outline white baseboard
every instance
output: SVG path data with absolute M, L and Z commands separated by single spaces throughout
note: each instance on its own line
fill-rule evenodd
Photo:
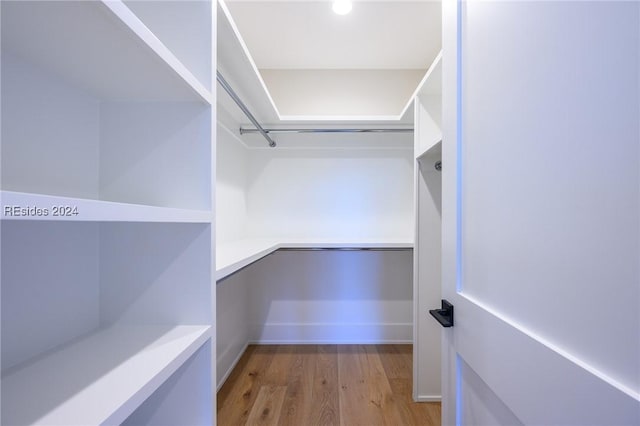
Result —
M 441 395 L 421 395 L 416 399 L 414 400 L 417 402 L 441 402 L 442 398 Z
M 247 341 L 242 347 L 240 351 L 232 353 L 230 352 L 230 348 L 222 355 L 216 358 L 216 368 L 218 372 L 224 369 L 225 372 L 223 376 L 221 376 L 217 383 L 216 392 L 220 390 L 220 389 L 227 379 L 235 367 L 246 350 L 250 342 Z M 228 361 L 231 357 L 233 361 Z
M 413 327 L 411 323 L 390 323 L 364 324 L 342 323 L 271 323 L 253 326 L 252 343 L 265 344 L 373 344 L 396 343 L 411 343 L 413 339 L 412 331 Z

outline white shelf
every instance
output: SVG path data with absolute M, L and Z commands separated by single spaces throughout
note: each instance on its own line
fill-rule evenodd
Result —
M 285 241 L 280 241 L 273 239 L 247 239 L 221 244 L 216 247 L 216 280 L 220 280 L 279 249 L 348 248 L 362 248 L 366 249 L 383 248 L 413 248 L 413 241 L 402 239 L 361 239 L 357 240 L 333 239 L 289 239 Z
M 3 367 L 1 385 L 1 424 L 86 425 L 133 423 L 210 424 L 215 412 L 210 379 L 215 348 L 215 293 L 211 293 L 214 182 L 215 148 L 215 85 L 211 71 L 216 52 L 214 2 L 146 2 L 128 7 L 127 0 L 2 1 L 1 15 L 3 107 L 7 125 L 3 127 L 1 209 L 2 245 L 15 247 L 3 261 L 2 304 Z M 180 22 L 192 23 L 186 34 Z
M 251 106 L 252 113 L 263 123 L 277 123 L 280 119 L 274 103 L 254 62 L 224 1 L 217 1 L 217 68 L 233 88 L 239 93 L 246 104 Z M 235 102 L 221 89 L 218 93 L 218 102 L 220 107 L 230 112 L 238 123 L 248 123 L 247 119 L 243 112 L 237 107 Z
M 2 213 L 1 220 L 33 220 L 66 221 L 143 222 L 211 223 L 213 216 L 211 211 L 168 208 L 144 205 L 113 202 L 97 200 L 7 191 L 0 191 Z M 60 216 L 54 216 L 53 208 L 57 206 L 69 207 L 72 211 L 77 211 L 78 215 Z M 7 210 L 13 206 L 32 210 L 25 215 L 15 216 Z M 47 210 L 47 215 L 37 215 L 34 209 Z M 66 213 L 67 208 L 61 210 Z
M 3 412 L 2 419 L 4 424 L 79 425 L 120 424 L 200 347 L 210 338 L 211 331 L 209 326 L 142 327 L 113 327 L 100 331 L 34 362 L 2 379 Z
M 278 249 L 280 244 L 275 240 L 247 239 L 218 245 L 216 248 L 216 281 L 228 276 Z
M 416 160 L 420 162 L 430 160 L 441 158 L 442 154 L 442 139 L 440 136 L 440 140 L 423 151 L 416 154 Z
M 103 1 L 74 1 L 52 2 L 44 1 L 2 2 L 2 28 L 3 48 L 57 75 L 62 76 L 70 83 L 104 100 L 169 101 L 197 101 L 213 104 L 213 96 L 174 55 L 142 22 L 124 3 L 118 0 Z
M 414 95 L 433 96 L 442 96 L 442 49 L 433 61 L 416 90 Z

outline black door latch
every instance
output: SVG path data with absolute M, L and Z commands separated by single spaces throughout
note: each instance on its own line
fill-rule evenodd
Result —
M 429 310 L 429 313 L 444 327 L 452 327 L 454 324 L 454 308 L 452 304 L 443 298 L 441 304 L 442 308 L 441 309 Z

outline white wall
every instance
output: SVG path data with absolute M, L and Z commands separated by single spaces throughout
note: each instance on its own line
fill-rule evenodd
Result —
M 386 134 L 384 142 L 379 134 L 342 135 L 324 134 L 313 135 L 313 145 L 309 147 L 309 135 L 300 135 L 301 147 L 293 148 L 295 136 L 287 135 L 287 147 L 265 148 L 248 148 L 243 142 L 252 136 L 239 136 L 240 125 L 224 110 L 219 108 L 217 129 L 216 218 L 218 244 L 246 238 L 382 239 L 388 238 L 413 240 L 413 145 L 408 134 Z
M 75 197 L 98 198 L 99 132 L 99 103 L 97 99 L 30 64 L 2 49 L 2 56 L 2 175 L 2 189 L 7 190 L 48 194 Z
M 221 387 L 248 343 L 408 343 L 412 341 L 413 320 L 412 255 L 411 250 L 393 251 L 373 251 L 278 251 L 217 283 L 217 387 Z
M 211 155 L 210 120 L 211 108 L 198 103 L 182 102 L 102 102 L 100 109 L 100 197 L 107 200 L 170 207 L 189 208 L 207 210 L 211 205 L 211 194 L 210 163 Z
M 218 120 L 216 136 L 217 140 L 216 205 L 216 240 L 218 244 L 241 239 L 246 236 L 247 216 L 247 193 L 246 189 L 247 183 L 247 166 L 248 150 L 237 137 L 237 127 L 223 123 Z
M 239 138 L 237 130 L 239 126 L 224 109 L 218 108 L 216 143 L 216 243 L 218 245 L 247 237 L 246 231 L 247 221 L 247 193 L 246 189 L 248 149 Z M 249 311 L 249 283 L 246 268 L 216 283 L 216 386 L 220 388 L 244 351 L 250 339 L 250 330 L 248 321 Z
M 248 270 L 251 284 L 250 321 L 252 328 L 252 340 L 264 343 L 361 343 L 410 342 L 412 338 L 412 254 L 411 250 L 393 251 L 279 251 L 254 264 Z
M 91 331 L 99 326 L 99 283 L 97 278 L 99 269 L 99 228 L 97 223 L 70 223 L 11 221 L 2 223 L 2 254 L 1 281 L 2 371 Z
M 218 244 L 243 238 L 266 237 L 285 240 L 289 238 L 346 239 L 404 239 L 411 242 L 413 233 L 413 150 L 405 143 L 407 138 L 393 135 L 404 148 L 364 148 L 365 137 L 351 141 L 352 148 L 282 148 L 250 149 L 244 146 L 236 132 L 240 126 L 221 110 L 218 123 L 216 217 Z M 412 252 L 399 251 L 321 252 L 311 251 L 277 252 L 217 283 L 217 384 L 221 386 L 248 342 L 272 343 L 276 342 L 293 343 L 332 342 L 352 343 L 408 342 L 412 341 L 413 299 L 412 280 Z M 324 140 L 333 141 L 332 135 L 321 135 Z
M 401 149 L 280 149 L 253 149 L 249 154 L 247 199 L 248 211 L 248 230 L 251 235 L 269 237 L 358 239 L 369 238 L 405 238 L 411 241 L 413 233 L 413 163 L 411 150 Z
M 205 224 L 123 223 L 101 223 L 99 248 L 101 256 L 99 277 L 100 285 L 100 313 L 101 325 L 178 324 L 210 324 L 212 320 L 211 305 L 202 302 L 211 297 L 211 285 L 209 276 L 201 272 L 209 268 L 212 256 L 210 248 L 210 226 Z
M 251 314 L 250 293 L 257 283 L 253 283 L 247 275 L 248 269 L 244 269 L 218 282 L 216 286 L 217 292 L 217 322 L 216 337 L 217 355 L 216 359 L 217 367 L 217 387 L 220 388 L 250 341 L 252 340 L 249 318 Z

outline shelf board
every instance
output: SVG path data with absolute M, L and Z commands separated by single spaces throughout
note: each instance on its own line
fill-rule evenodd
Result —
M 276 240 L 258 239 L 247 239 L 243 240 L 216 245 L 216 280 L 222 279 L 277 250 L 279 245 Z
M 431 96 L 442 96 L 442 49 L 436 57 L 425 74 L 414 94 L 414 98 L 416 95 Z
M 84 222 L 89 221 L 112 222 L 164 222 L 187 223 L 211 223 L 213 216 L 211 211 L 170 208 L 87 199 L 72 198 L 49 195 L 27 193 L 8 191 L 0 191 L 0 196 L 2 211 L 2 220 L 20 220 L 77 221 Z M 35 214 L 15 216 L 11 214 L 10 209 L 15 206 L 21 208 L 34 208 L 47 211 L 47 215 L 37 215 L 33 210 L 29 212 Z M 67 206 L 77 211 L 78 215 L 60 216 L 54 216 L 53 210 L 55 206 Z
M 218 1 L 217 6 L 217 67 L 224 77 L 248 106 L 259 121 L 263 123 L 276 123 L 280 120 L 278 112 L 255 63 L 252 58 L 224 1 Z M 229 112 L 238 123 L 248 123 L 248 120 L 244 114 L 223 90 L 218 90 L 218 103 L 221 108 Z
M 2 48 L 32 63 L 103 100 L 118 101 L 190 101 L 213 103 L 213 96 L 153 33 L 142 22 L 122 1 L 118 0 L 103 1 L 8 1 L 2 3 Z
M 150 327 L 112 327 L 100 331 L 35 361 L 3 378 L 2 383 L 3 408 L 2 417 L 3 424 L 79 425 L 120 424 L 200 347 L 210 338 L 210 326 Z
M 216 245 L 216 280 L 220 280 L 255 262 L 279 249 L 373 249 L 377 248 L 384 249 L 413 248 L 413 242 L 405 239 L 345 239 L 338 238 L 334 239 L 289 239 L 285 240 L 267 239 L 247 239 Z
M 429 161 L 437 159 L 441 159 L 442 155 L 442 137 L 440 140 L 423 151 L 416 154 L 416 160 L 420 162 L 425 161 Z

